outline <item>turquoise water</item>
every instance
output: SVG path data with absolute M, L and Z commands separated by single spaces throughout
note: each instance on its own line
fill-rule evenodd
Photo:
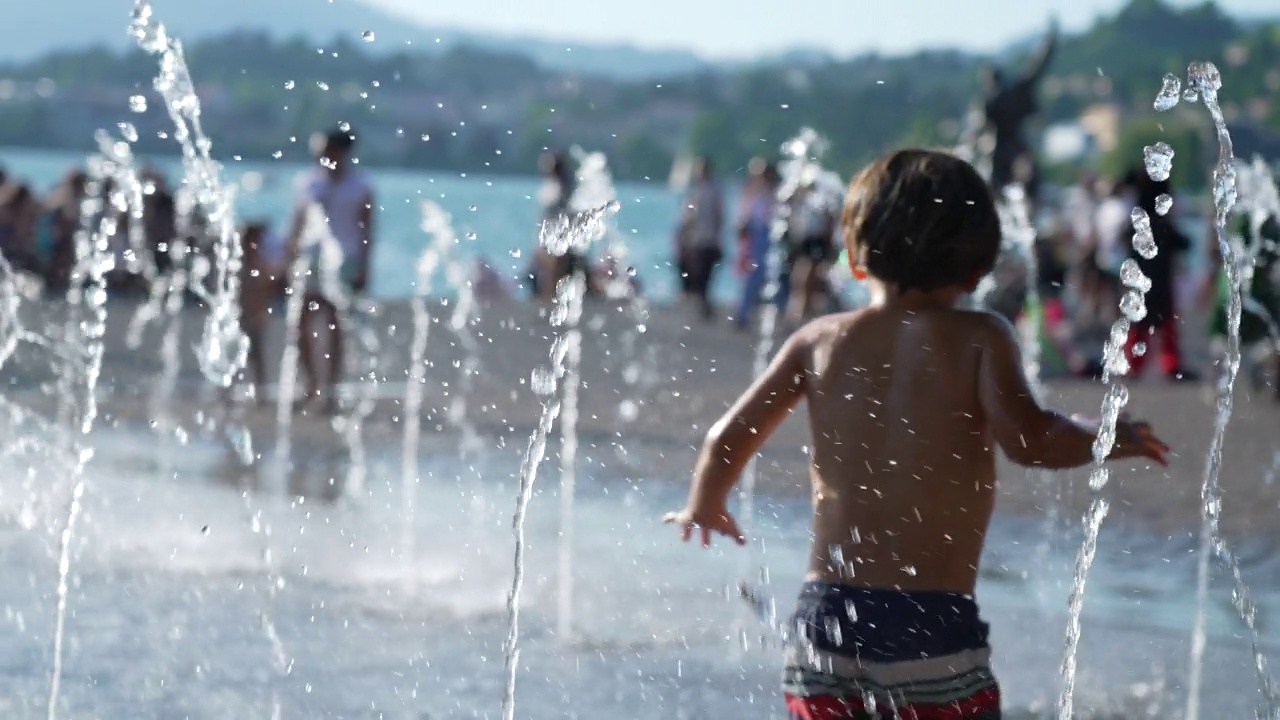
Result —
M 539 213 L 535 197 L 540 181 L 535 177 L 491 176 L 378 168 L 369 170 L 378 207 L 371 293 L 380 299 L 403 298 L 412 294 L 416 260 L 428 240 L 420 228 L 420 203 L 432 199 L 451 214 L 460 240 L 459 258 L 487 257 L 491 265 L 513 279 L 522 276 L 535 243 Z M 661 184 L 621 183 L 616 190 L 622 206 L 616 225 L 628 245 L 629 255 L 648 296 L 660 300 L 674 298 L 678 281 L 671 265 L 672 236 L 679 205 L 679 194 Z M 265 220 L 277 232 L 286 232 L 293 201 L 293 179 L 307 168 L 296 163 L 233 161 L 226 162 L 226 178 L 240 184 L 238 211 L 242 220 Z M 0 152 L 0 166 L 41 193 L 51 191 L 67 171 L 84 159 L 73 153 L 2 148 Z M 721 302 L 736 298 L 740 285 L 737 273 L 721 271 L 712 292 Z M 157 158 L 152 161 L 176 185 L 182 172 L 177 158 Z M 726 182 L 727 204 L 736 213 L 738 187 Z M 725 236 L 727 252 L 732 238 Z

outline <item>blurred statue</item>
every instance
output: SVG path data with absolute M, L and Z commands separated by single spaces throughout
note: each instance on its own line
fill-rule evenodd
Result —
M 1027 121 L 1038 112 L 1035 91 L 1053 57 L 1057 45 L 1058 28 L 1056 19 L 1051 22 L 1049 34 L 1035 62 L 1027 73 L 1014 79 L 1005 79 L 997 66 L 986 67 L 984 82 L 985 90 L 982 127 L 986 142 L 991 149 L 991 187 L 998 193 L 1009 184 L 1020 182 L 1026 187 L 1028 198 L 1035 199 L 1038 174 L 1031 149 L 1024 136 L 1024 127 Z

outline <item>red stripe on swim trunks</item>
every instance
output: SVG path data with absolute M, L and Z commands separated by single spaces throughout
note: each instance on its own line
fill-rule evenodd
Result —
M 1000 700 L 999 688 L 992 687 L 981 691 L 964 700 L 944 705 L 914 705 L 898 709 L 898 714 L 893 716 L 908 720 L 984 720 L 998 717 Z M 806 698 L 786 694 L 786 704 L 789 713 L 798 720 L 858 720 L 865 715 L 866 711 L 861 700 L 840 698 L 832 696 L 818 696 Z M 885 707 L 887 713 L 893 711 Z M 891 717 L 887 714 L 881 717 Z

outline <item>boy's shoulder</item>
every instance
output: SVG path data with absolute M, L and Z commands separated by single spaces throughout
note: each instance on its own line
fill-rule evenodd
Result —
M 811 357 L 814 352 L 830 351 L 841 352 L 842 348 L 885 342 L 887 332 L 891 332 L 884 323 L 875 321 L 880 309 L 868 307 L 850 311 L 823 316 L 806 323 L 794 332 L 786 342 L 782 352 L 797 359 Z M 1005 351 L 1017 349 L 1018 344 L 1017 333 L 1011 322 L 999 314 L 984 310 L 952 308 L 937 311 L 933 321 L 944 329 L 945 337 L 951 337 L 955 346 Z
M 871 306 L 849 311 L 822 316 L 808 322 L 792 334 L 795 341 L 816 341 L 836 335 L 847 336 L 852 333 L 877 332 L 879 328 L 871 328 L 867 321 L 880 312 L 879 308 Z M 947 308 L 931 311 L 939 322 L 979 333 L 991 332 L 1004 333 L 1013 333 L 1013 326 L 1004 316 L 982 309 Z

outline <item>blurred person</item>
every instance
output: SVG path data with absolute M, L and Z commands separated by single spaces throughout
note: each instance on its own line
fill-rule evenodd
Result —
M 43 206 L 25 183 L 6 182 L 0 189 L 0 253 L 14 270 L 35 274 L 41 272 L 38 260 L 37 227 Z
M 539 168 L 544 180 L 538 194 L 538 200 L 541 212 L 540 227 L 554 224 L 573 216 L 570 204 L 576 188 L 576 176 L 566 156 L 560 152 L 546 152 L 539 158 Z M 544 302 L 553 302 L 559 281 L 575 272 L 588 273 L 583 259 L 574 249 L 569 249 L 560 255 L 555 255 L 542 245 L 540 234 L 538 245 L 535 249 L 530 274 L 531 287 L 534 297 Z
M 512 293 L 507 281 L 493 266 L 486 256 L 476 258 L 473 270 L 473 290 L 476 301 L 481 304 L 499 303 L 509 301 L 512 297 Z
M 1251 279 L 1244 290 L 1245 295 L 1239 330 L 1242 352 L 1246 359 L 1269 358 L 1273 365 L 1273 395 L 1280 402 L 1280 349 L 1272 335 L 1272 324 L 1280 324 L 1280 221 L 1272 215 L 1262 225 Z M 1210 277 L 1215 283 L 1216 299 L 1210 317 L 1210 334 L 1220 351 L 1228 336 L 1227 310 L 1231 289 L 1227 282 L 1218 245 L 1214 242 L 1210 246 Z M 1243 217 L 1236 228 L 1246 248 L 1254 243 L 1253 228 L 1249 218 Z M 1260 378 L 1259 368 L 1250 363 L 1256 383 Z
M 770 253 L 772 249 L 773 218 L 775 214 L 780 177 L 776 166 L 758 157 L 751 161 L 749 168 L 750 175 L 740 203 L 737 227 L 739 254 L 739 272 L 745 276 L 741 299 L 733 320 L 738 329 L 746 331 L 770 281 Z M 789 285 L 784 278 L 778 278 L 782 267 L 772 269 L 778 284 L 777 292 L 772 299 L 779 308 L 786 308 L 789 296 Z
M 351 160 L 356 138 L 350 127 L 313 135 L 311 146 L 318 166 L 298 177 L 297 200 L 287 246 L 290 268 L 300 252 L 310 210 L 314 205 L 322 208 L 329 231 L 341 249 L 342 258 L 337 287 L 326 287 L 318 263 L 311 269 L 299 336 L 300 359 L 306 384 L 305 402 L 320 399 L 322 382 L 327 388 L 326 412 L 335 413 L 339 407 L 337 393 L 343 368 L 345 327 L 337 303 L 345 299 L 332 296 L 334 292 L 346 294 L 347 299 L 364 294 L 368 290 L 370 264 L 374 240 L 374 194 L 370 182 Z M 318 322 L 328 333 L 327 349 L 317 357 L 316 345 L 321 333 L 315 328 Z M 321 373 L 320 358 L 327 359 L 327 373 Z M 323 248 L 311 248 L 318 260 Z
M 76 235 L 82 224 L 81 212 L 89 177 L 81 170 L 75 169 L 69 173 L 45 202 L 50 212 L 49 233 L 50 259 L 45 269 L 46 288 L 48 292 L 65 293 L 69 288 L 77 260 Z
M 177 216 L 175 199 L 164 176 L 155 168 L 149 168 L 143 171 L 141 179 L 150 192 L 144 194 L 143 201 L 145 234 L 147 249 L 151 253 L 155 271 L 160 275 L 166 275 L 173 270 L 174 262 L 171 250 L 174 241 L 177 236 Z
M 788 310 L 788 318 L 795 324 L 811 319 L 825 310 L 824 300 L 831 296 L 831 289 L 827 281 L 827 274 L 838 253 L 835 245 L 834 236 L 838 222 L 835 209 L 828 206 L 818 192 L 815 177 L 807 176 L 788 200 L 790 208 L 787 233 L 787 257 L 785 262 L 784 277 L 790 288 Z
M 683 289 L 688 297 L 696 302 L 704 318 L 710 321 L 715 315 L 709 294 L 716 268 L 723 258 L 724 201 L 723 192 L 715 179 L 710 159 L 703 156 L 696 159 L 693 166 L 693 181 L 685 195 L 677 238 L 677 268 L 681 275 Z
M 279 285 L 271 265 L 263 252 L 269 232 L 265 223 L 255 222 L 243 226 L 238 232 L 242 253 L 240 296 L 241 327 L 249 343 L 247 362 L 242 377 L 252 373 L 250 385 L 252 395 L 260 404 L 266 401 L 260 391 L 267 379 L 264 345 L 272 307 L 279 296 Z
M 1051 23 L 1050 32 L 1036 59 L 1025 72 L 1015 77 L 1008 77 L 996 66 L 988 66 L 983 74 L 984 104 L 983 109 L 984 127 L 992 146 L 992 167 L 990 184 L 997 197 L 1007 185 L 1017 182 L 1024 186 L 1029 202 L 1034 205 L 1038 198 L 1039 173 L 1029 144 L 1025 136 L 1025 124 L 1040 111 L 1036 99 L 1036 90 L 1055 54 L 1058 40 L 1058 24 L 1055 17 Z

